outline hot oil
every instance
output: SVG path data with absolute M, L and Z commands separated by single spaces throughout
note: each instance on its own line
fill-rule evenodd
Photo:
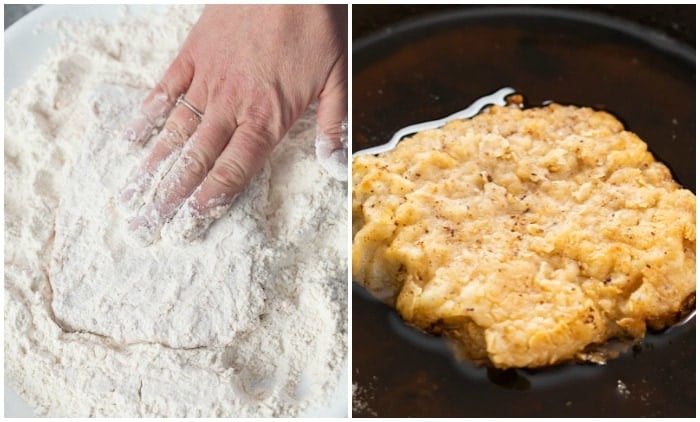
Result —
M 474 361 L 460 355 L 459 348 L 448 338 L 429 334 L 404 322 L 398 314 L 392 311 L 388 316 L 389 326 L 398 335 L 419 348 L 448 357 L 452 357 L 453 363 L 464 376 L 483 381 L 484 375 L 489 382 L 503 389 L 525 391 L 534 388 L 552 388 L 564 380 L 592 378 L 611 360 L 631 356 L 636 357 L 643 353 L 671 344 L 675 335 L 687 324 L 694 322 L 695 310 L 665 330 L 659 331 L 650 331 L 643 339 L 621 338 L 614 338 L 605 343 L 588 348 L 586 355 L 594 354 L 596 358 L 580 355 L 578 359 L 553 366 L 533 369 L 521 368 L 498 369 L 494 367 L 487 361 Z
M 363 362 L 361 367 L 355 366 L 353 381 L 356 385 L 372 387 L 368 407 L 380 415 L 404 415 L 429 414 L 437 417 L 463 415 L 508 417 L 520 413 L 550 415 L 583 414 L 605 410 L 615 414 L 621 406 L 640 406 L 640 411 L 651 405 L 656 397 L 669 386 L 675 386 L 673 376 L 676 370 L 694 364 L 695 318 L 663 332 L 648 333 L 642 342 L 632 345 L 621 342 L 614 347 L 618 356 L 604 364 L 570 362 L 550 367 L 534 369 L 497 369 L 458 357 L 447 339 L 424 333 L 406 324 L 394 310 L 369 296 L 362 286 L 353 284 L 353 345 L 353 360 Z M 586 408 L 591 396 L 596 396 L 601 409 Z M 617 385 L 625 385 L 624 391 Z

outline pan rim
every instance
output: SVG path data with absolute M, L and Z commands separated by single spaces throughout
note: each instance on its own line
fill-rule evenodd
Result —
M 443 25 L 457 21 L 466 21 L 480 19 L 525 18 L 529 19 L 540 18 L 562 20 L 580 24 L 586 24 L 617 32 L 628 37 L 642 42 L 650 47 L 671 55 L 689 65 L 695 66 L 695 48 L 668 35 L 656 29 L 624 19 L 613 17 L 600 13 L 576 9 L 562 9 L 543 6 L 488 6 L 463 9 L 450 9 L 421 16 L 401 21 L 376 32 L 352 41 L 352 55 L 359 54 L 369 47 L 379 43 L 388 42 L 417 29 L 424 29 Z

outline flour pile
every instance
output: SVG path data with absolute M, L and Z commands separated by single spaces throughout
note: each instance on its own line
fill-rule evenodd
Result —
M 347 310 L 346 184 L 332 179 L 315 160 L 314 141 L 315 113 L 312 108 L 295 124 L 262 170 L 224 218 L 213 224 L 203 241 L 188 244 L 167 237 L 145 247 L 126 229 L 129 212 L 116 200 L 130 173 L 146 156 L 149 148 L 132 150 L 119 138 L 124 123 L 176 54 L 201 9 L 181 6 L 134 15 L 128 13 L 115 24 L 58 21 L 54 29 L 66 37 L 25 85 L 14 91 L 5 106 L 5 370 L 16 390 L 43 416 L 296 416 L 310 407 L 321 407 L 336 390 L 346 354 Z

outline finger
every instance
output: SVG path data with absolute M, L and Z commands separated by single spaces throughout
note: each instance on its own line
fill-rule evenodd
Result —
M 186 55 L 180 54 L 172 63 L 159 83 L 147 96 L 136 115 L 127 125 L 122 137 L 126 141 L 136 145 L 143 144 L 153 135 L 154 131 L 162 126 L 173 107 L 179 94 L 186 91 L 192 81 L 194 70 L 192 63 L 186 59 Z
M 347 180 L 348 161 L 347 148 L 347 80 L 345 74 L 347 67 L 339 64 L 332 72 L 326 85 L 320 96 L 319 105 L 317 113 L 317 133 L 315 141 L 315 147 L 317 160 L 326 171 L 335 179 L 343 181 Z
M 196 129 L 200 122 L 199 117 L 186 107 L 180 106 L 174 108 L 165 124 L 164 128 L 158 136 L 156 143 L 146 159 L 121 191 L 121 200 L 126 203 L 130 202 L 136 197 L 146 191 L 152 184 L 156 173 L 164 174 L 173 165 L 183 146 Z M 184 97 L 196 107 L 206 103 L 206 90 L 197 85 L 198 88 L 191 88 Z M 170 165 L 163 168 L 166 163 Z
M 129 225 L 132 230 L 138 232 L 145 239 L 152 236 L 162 225 L 163 217 L 156 207 L 158 193 L 175 187 L 176 183 L 171 180 L 167 186 L 154 177 L 154 169 L 158 168 L 160 162 L 166 161 L 172 164 L 173 160 L 167 157 L 173 157 L 180 154 L 183 146 L 195 131 L 200 122 L 199 117 L 187 107 L 181 104 L 173 110 L 165 125 L 164 136 L 160 137 L 158 143 L 144 163 L 144 171 L 140 176 L 144 182 L 137 183 L 136 186 L 150 185 L 157 183 L 153 202 L 148 203 L 141 209 L 137 215 L 130 219 Z M 203 111 L 207 96 L 206 86 L 196 80 L 185 96 L 186 100 L 199 111 Z M 159 173 L 167 175 L 172 169 L 171 168 Z
M 161 219 L 169 219 L 202 182 L 207 174 L 213 167 L 216 161 L 232 137 L 235 128 L 227 123 L 227 119 L 213 111 L 207 113 L 196 131 L 186 144 L 177 161 L 159 185 L 156 192 L 155 201 L 155 208 L 160 215 Z
M 202 236 L 212 222 L 222 217 L 236 197 L 263 165 L 277 141 L 276 137 L 270 132 L 249 124 L 243 124 L 235 129 L 232 139 L 226 146 L 201 184 L 194 192 L 183 207 L 188 220 L 181 234 L 186 239 L 191 239 Z
M 214 203 L 231 202 L 234 197 L 243 190 L 249 181 L 262 166 L 276 143 L 276 139 L 272 139 L 272 134 L 250 124 L 242 124 L 234 133 L 232 138 L 218 158 L 202 183 L 202 187 L 195 193 L 194 200 L 195 211 L 204 212 Z

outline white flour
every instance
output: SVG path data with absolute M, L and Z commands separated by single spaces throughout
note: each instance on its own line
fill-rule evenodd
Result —
M 143 247 L 126 228 L 129 212 L 115 200 L 132 170 L 148 154 L 148 148 L 130 151 L 118 134 L 134 108 L 163 73 L 201 10 L 197 7 L 179 7 L 138 17 L 127 15 L 117 24 L 62 22 L 56 28 L 67 37 L 25 85 L 13 92 L 5 107 L 5 370 L 16 390 L 43 416 L 290 416 L 324 404 L 336 388 L 346 355 L 347 305 L 346 184 L 333 179 L 316 163 L 314 147 L 315 113 L 311 109 L 295 124 L 264 168 L 223 219 L 213 225 L 204 240 L 190 244 L 165 238 Z

